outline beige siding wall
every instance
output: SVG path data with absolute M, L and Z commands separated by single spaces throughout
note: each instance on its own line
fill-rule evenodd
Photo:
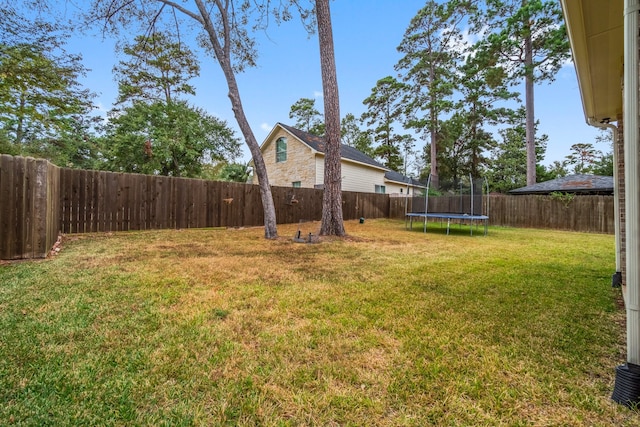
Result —
M 262 151 L 268 174 L 270 184 L 274 186 L 281 186 L 285 187 L 292 186 L 293 181 L 301 181 L 301 187 L 308 188 L 313 188 L 316 183 L 316 169 L 311 149 L 282 129 L 278 129 L 264 145 Z M 287 159 L 282 162 L 276 162 L 276 140 L 281 137 L 287 138 Z M 257 178 L 254 173 L 253 183 L 257 185 Z
M 342 187 L 342 191 L 364 192 L 375 193 L 375 185 L 385 185 L 384 180 L 384 171 L 382 170 L 369 167 L 356 163 L 345 161 L 341 161 Z M 324 156 L 318 155 L 316 159 L 316 176 L 319 178 L 317 184 L 322 184 L 324 175 Z
M 399 183 L 387 181 L 385 185 L 386 185 L 386 193 L 392 195 L 403 195 L 403 196 L 407 194 L 407 186 Z M 409 187 L 408 191 L 409 195 L 413 195 L 415 191 L 414 187 Z
M 316 169 L 315 177 L 316 175 L 316 180 L 315 184 L 318 185 L 322 185 L 324 182 L 324 156 L 322 155 L 316 154 L 314 161 L 315 163 L 315 171 Z
M 384 171 L 379 169 L 370 168 L 362 165 L 343 161 L 342 164 L 342 188 L 344 191 L 363 192 L 375 193 L 375 185 L 385 185 L 384 178 Z

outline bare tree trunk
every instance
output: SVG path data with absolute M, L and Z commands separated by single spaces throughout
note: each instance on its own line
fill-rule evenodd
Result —
M 223 64 L 222 67 L 228 83 L 230 98 L 234 115 L 251 153 L 259 185 L 261 198 L 264 214 L 265 238 L 270 239 L 274 239 L 278 237 L 275 209 L 271 188 L 268 178 L 266 166 L 258 143 L 245 115 L 234 74 L 231 71 L 231 64 Z
M 266 168 L 260 147 L 251 128 L 244 112 L 234 72 L 231 63 L 230 29 L 229 4 L 216 3 L 221 15 L 224 31 L 224 45 L 221 44 L 210 16 L 207 7 L 202 0 L 195 0 L 201 19 L 196 18 L 204 27 L 226 79 L 229 91 L 228 95 L 230 99 L 234 115 L 246 142 L 250 150 L 259 184 L 261 198 L 264 214 L 265 238 L 274 239 L 278 237 L 274 204 Z
M 536 182 L 536 158 L 535 135 L 534 93 L 533 60 L 533 51 L 531 34 L 525 38 L 525 68 L 526 66 L 525 89 L 526 139 L 527 167 L 527 185 L 534 185 Z
M 24 111 L 26 102 L 24 94 L 21 94 L 20 99 L 20 103 L 18 111 L 19 111 L 18 116 L 18 121 L 17 126 L 15 143 L 19 148 L 23 142 L 24 136 L 24 118 L 25 116 Z M 19 149 L 22 150 L 22 148 Z
M 325 142 L 324 185 L 322 221 L 320 235 L 326 235 L 345 236 L 343 220 L 341 186 L 340 121 L 339 96 L 338 90 L 329 0 L 316 0 L 316 10 L 319 40 L 324 102 L 324 112 L 326 129 L 325 136 Z
M 431 187 L 437 190 L 439 187 L 439 180 L 437 158 L 437 137 L 436 130 L 432 128 L 430 135 L 430 155 L 431 165 L 430 169 L 431 179 L 430 183 Z
M 431 99 L 430 124 L 431 129 L 430 132 L 430 156 L 431 166 L 430 171 L 431 177 L 430 184 L 433 189 L 438 190 L 439 188 L 439 178 L 437 154 L 438 151 L 437 146 L 437 122 L 438 118 L 436 113 L 434 110 L 436 103 L 436 98 L 434 94 L 431 94 Z M 435 71 L 432 66 L 430 70 L 430 81 L 433 83 L 435 79 Z

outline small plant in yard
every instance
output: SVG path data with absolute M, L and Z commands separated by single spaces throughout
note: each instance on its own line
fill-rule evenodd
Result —
M 300 245 L 287 238 L 264 240 L 262 228 L 136 232 L 66 237 L 59 255 L 48 261 L 0 265 L 0 418 L 2 424 L 31 425 L 238 425 L 242 426 L 355 425 L 380 426 L 417 425 L 494 425 L 631 426 L 640 424 L 639 413 L 610 401 L 616 366 L 624 361 L 624 318 L 619 292 L 609 285 L 615 264 L 613 236 L 550 231 L 491 228 L 488 236 L 469 236 L 466 231 L 447 235 L 433 223 L 428 233 L 406 229 L 403 222 L 388 219 L 346 222 L 347 239 L 327 239 L 315 245 Z M 281 236 L 293 236 L 299 225 L 279 225 Z

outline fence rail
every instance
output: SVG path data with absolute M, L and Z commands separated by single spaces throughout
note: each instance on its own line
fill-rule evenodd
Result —
M 182 228 L 263 226 L 263 212 L 258 185 L 179 178 L 58 168 L 45 160 L 0 155 L 0 259 L 42 258 L 46 256 L 60 233 L 77 233 Z M 614 196 L 581 196 L 569 201 L 542 196 L 491 196 L 483 198 L 484 209 L 489 205 L 490 224 L 517 227 L 548 228 L 614 234 Z M 405 212 L 424 212 L 425 198 L 392 197 L 383 194 L 342 192 L 344 220 L 361 218 L 405 218 Z M 305 188 L 273 187 L 272 191 L 278 224 L 321 220 L 323 190 Z M 448 210 L 460 205 L 459 198 L 429 198 L 429 211 Z

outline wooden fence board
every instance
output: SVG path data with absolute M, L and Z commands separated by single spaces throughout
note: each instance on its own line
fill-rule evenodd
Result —
M 0 258 L 9 259 L 45 256 L 60 231 L 67 233 L 120 231 L 150 229 L 263 225 L 263 210 L 259 187 L 255 185 L 155 176 L 58 168 L 47 161 L 0 155 Z M 580 196 L 563 200 L 546 196 L 516 196 L 492 195 L 484 198 L 484 205 L 488 207 L 489 225 L 557 229 L 614 234 L 614 196 Z M 387 217 L 403 219 L 406 212 L 424 212 L 425 198 L 390 197 L 382 194 L 343 192 L 343 215 L 345 220 Z M 295 223 L 321 220 L 323 190 L 308 188 L 272 187 L 277 223 Z M 466 202 L 458 197 L 430 197 L 429 212 L 458 210 Z
M 42 160 L 41 167 L 46 168 L 47 172 L 46 192 L 47 200 L 44 212 L 39 213 L 46 217 L 46 230 L 47 236 L 44 245 L 44 250 L 40 256 L 44 258 L 56 242 L 61 231 L 60 218 L 60 177 L 61 169 L 56 166 Z
M 21 253 L 20 258 L 32 258 L 37 251 L 39 243 L 44 239 L 37 237 L 37 233 L 46 231 L 40 226 L 42 226 L 36 218 L 36 207 L 42 202 L 40 192 L 42 191 L 40 183 L 43 181 L 44 177 L 39 175 L 38 165 L 35 158 L 26 158 L 24 173 L 24 185 L 22 195 L 23 199 L 22 206 L 22 215 L 16 219 L 22 226 L 21 234 L 19 237 L 21 241 L 17 243 L 17 247 L 21 247 Z M 46 172 L 46 169 L 41 172 Z
M 44 160 L 39 160 L 32 158 L 14 157 L 6 155 L 0 155 L 0 259 L 14 259 L 44 257 L 47 253 L 57 233 L 58 223 L 49 222 L 50 219 L 58 220 L 57 216 L 50 215 L 48 210 L 52 208 L 59 209 L 59 204 L 55 203 L 50 206 L 48 199 L 49 177 L 49 165 L 55 173 L 55 167 Z M 55 197 L 60 197 L 58 192 Z
M 16 178 L 14 182 L 14 191 L 15 209 L 13 221 L 15 230 L 13 237 L 14 240 L 12 244 L 19 259 L 24 251 L 24 221 L 20 220 L 24 218 L 24 208 L 27 201 L 25 199 L 27 195 L 25 188 L 29 186 L 28 179 L 25 172 L 26 164 L 28 160 L 23 158 L 15 163 L 15 168 Z
M 25 215 L 32 218 L 31 224 L 27 224 L 25 236 L 25 239 L 28 244 L 24 258 L 31 258 L 44 257 L 50 249 L 53 243 L 49 238 L 49 224 L 47 221 L 47 205 L 49 196 L 47 182 L 49 175 L 48 167 L 54 168 L 56 167 L 41 159 L 30 159 L 28 166 L 28 172 L 31 177 L 32 190 L 28 191 L 32 194 L 32 200 L 27 202 Z
M 197 180 L 192 186 L 193 197 L 195 202 L 194 207 L 194 220 L 191 224 L 190 227 L 201 228 L 206 227 L 206 208 L 207 206 L 205 180 Z
M 13 174 L 13 157 L 6 155 L 0 155 L 0 259 L 10 259 L 12 250 L 9 243 L 10 239 L 9 234 L 12 227 L 10 225 L 10 217 L 12 210 L 12 202 L 10 196 L 10 189 L 12 188 Z

